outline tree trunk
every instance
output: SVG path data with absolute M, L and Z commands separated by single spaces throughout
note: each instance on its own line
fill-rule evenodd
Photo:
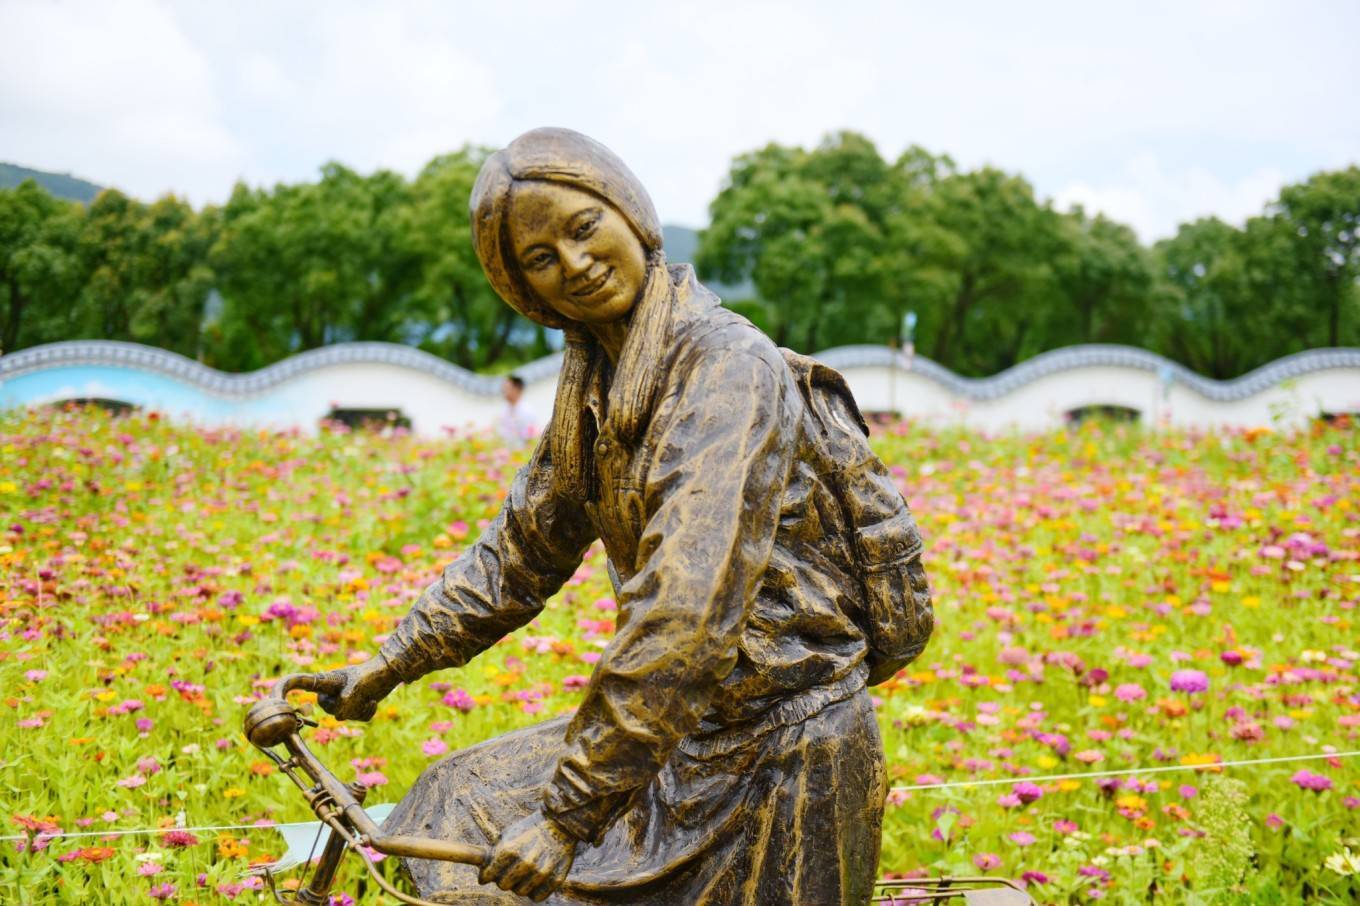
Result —
M 13 351 L 19 337 L 21 317 L 27 301 L 20 290 L 17 279 L 12 278 L 8 281 L 9 287 L 9 312 L 4 326 L 3 335 L 0 335 L 0 355 Z
M 974 296 L 976 279 L 973 273 L 966 273 L 949 316 L 943 319 L 940 331 L 937 335 L 932 355 L 935 361 L 950 367 L 948 359 L 951 347 L 957 335 L 962 336 L 963 323 L 967 313 L 976 300 Z

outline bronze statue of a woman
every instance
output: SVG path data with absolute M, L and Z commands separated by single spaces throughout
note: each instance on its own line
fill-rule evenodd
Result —
M 886 785 L 882 746 L 866 684 L 883 680 L 919 653 L 931 633 L 932 615 L 916 531 L 900 494 L 864 440 L 863 422 L 838 374 L 777 346 L 697 283 L 690 267 L 666 265 L 658 217 L 643 186 L 610 150 L 569 129 L 536 129 L 487 159 L 471 196 L 474 240 L 487 277 L 506 303 L 541 324 L 564 329 L 568 342 L 550 425 L 487 531 L 416 602 L 373 660 L 319 676 L 320 704 L 338 717 L 368 719 L 386 693 L 431 671 L 461 665 L 534 616 L 575 570 L 592 540 L 603 540 L 619 607 L 617 634 L 604 650 L 576 713 L 458 751 L 426 771 L 384 826 L 390 831 L 493 845 L 485 868 L 412 859 L 405 864 L 422 896 L 451 903 L 670 904 L 859 904 L 869 901 L 875 879 Z

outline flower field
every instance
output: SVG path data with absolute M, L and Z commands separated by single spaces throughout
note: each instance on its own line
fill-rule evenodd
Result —
M 906 427 L 875 440 L 920 519 L 937 609 L 937 634 L 921 659 L 875 692 L 892 779 L 881 864 L 883 874 L 988 874 L 1025 880 L 1037 901 L 1335 903 L 1360 901 L 1360 758 L 1335 757 L 1360 748 L 1360 433 L 1342 424 L 1291 435 L 1262 432 L 1193 435 L 1090 424 L 1066 433 L 998 438 Z M 268 895 L 244 869 L 282 854 L 282 838 L 266 825 L 310 818 L 300 794 L 242 739 L 240 717 L 276 676 L 364 660 L 421 591 L 494 513 L 521 457 L 479 438 L 424 439 L 344 432 L 304 435 L 182 427 L 147 414 L 114 418 L 95 409 L 0 416 L 0 836 L 0 903 L 255 903 Z M 313 748 L 344 777 L 354 773 L 371 786 L 369 804 L 397 800 L 423 767 L 449 750 L 572 709 L 614 627 L 616 608 L 598 549 L 538 619 L 465 667 L 395 691 L 371 724 L 340 724 L 318 712 Z M 377 902 L 350 864 L 335 902 Z M 1319 754 L 1333 757 L 1221 768 L 1215 763 Z M 1077 780 L 1053 775 L 1131 770 L 1141 773 Z M 105 832 L 141 827 L 161 832 L 114 837 Z M 975 780 L 994 784 L 904 789 Z

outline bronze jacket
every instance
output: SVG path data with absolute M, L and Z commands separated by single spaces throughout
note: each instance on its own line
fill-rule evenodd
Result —
M 828 477 L 821 432 L 780 349 L 746 320 L 722 307 L 686 267 L 671 268 L 672 294 L 640 302 L 633 323 L 664 317 L 670 334 L 664 361 L 645 363 L 658 390 L 645 429 L 635 441 L 620 438 L 609 417 L 611 376 L 607 364 L 598 369 L 588 403 L 596 419 L 593 490 L 586 499 L 567 499 L 555 490 L 550 443 L 542 442 L 516 479 L 500 513 L 477 541 L 428 588 L 382 647 L 383 654 L 407 683 L 435 669 L 460 665 L 533 617 L 578 567 L 588 545 L 598 537 L 604 544 L 619 606 L 616 636 L 604 650 L 566 735 L 563 753 L 544 793 L 545 811 L 581 840 L 596 842 L 678 747 L 708 758 L 751 737 L 802 719 L 863 689 L 868 673 L 866 635 L 855 619 L 863 594 L 845 509 Z M 930 603 L 923 573 L 912 581 L 916 608 L 912 656 L 930 633 Z M 665 313 L 646 309 L 668 303 Z

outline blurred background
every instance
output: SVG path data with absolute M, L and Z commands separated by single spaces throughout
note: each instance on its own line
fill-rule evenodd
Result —
M 1047 350 L 1083 343 L 1120 343 L 1155 351 L 1205 376 L 1228 379 L 1294 351 L 1359 344 L 1360 117 L 1355 116 L 1360 8 L 1352 3 L 1144 3 L 1113 11 L 1094 4 L 753 3 L 394 3 L 219 4 L 3 2 L 0 8 L 0 342 L 4 353 L 71 338 L 126 340 L 163 348 L 227 371 L 249 371 L 326 344 L 373 340 L 412 345 L 471 370 L 500 373 L 552 352 L 561 340 L 513 314 L 487 287 L 470 246 L 465 201 L 482 157 L 530 127 L 564 124 L 617 150 L 651 190 L 667 229 L 667 249 L 781 343 L 809 353 L 845 344 L 902 344 L 962 375 L 989 376 Z

